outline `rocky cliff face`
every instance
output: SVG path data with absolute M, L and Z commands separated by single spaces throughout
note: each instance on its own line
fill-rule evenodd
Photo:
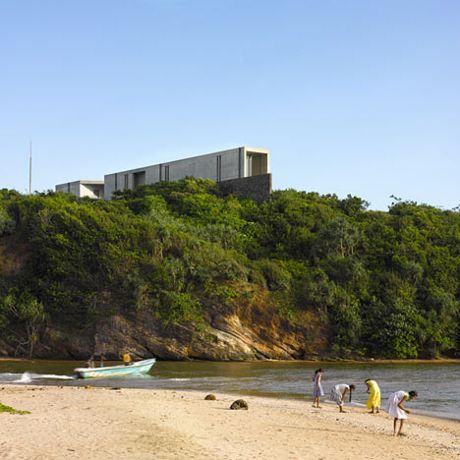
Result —
M 233 361 L 275 359 L 283 360 L 311 358 L 323 354 L 326 346 L 326 340 L 321 333 L 318 322 L 311 318 L 304 318 L 303 324 L 288 322 L 271 309 L 263 310 L 257 308 L 228 312 L 224 314 L 216 309 L 208 310 L 204 322 L 175 325 L 166 325 L 146 312 L 128 316 L 116 315 L 99 322 L 95 327 L 81 330 L 67 330 L 49 325 L 42 335 L 34 350 L 34 357 L 52 359 L 86 359 L 93 353 L 103 353 L 107 359 L 118 359 L 122 350 L 128 350 L 139 358 L 155 357 L 166 360 L 184 360 L 189 359 Z M 11 356 L 15 354 L 15 349 L 4 340 L 0 345 L 0 354 Z
M 52 359 L 86 359 L 93 354 L 104 353 L 107 359 L 118 359 L 123 350 L 128 350 L 139 358 L 155 357 L 166 360 L 181 360 L 192 359 L 233 361 L 274 359 L 283 360 L 313 358 L 327 353 L 327 331 L 312 313 L 305 313 L 294 320 L 283 318 L 269 297 L 268 290 L 261 288 L 243 286 L 239 288 L 240 296 L 229 305 L 211 304 L 209 299 L 203 298 L 203 319 L 199 321 L 167 325 L 148 311 L 119 313 L 95 322 L 91 326 L 82 327 L 77 324 L 71 327 L 56 323 L 50 317 L 37 329 L 38 339 L 34 346 L 31 357 L 27 333 L 23 325 L 0 336 L 0 356 L 30 357 Z M 0 273 L 5 277 L 19 277 L 28 249 L 19 250 L 17 244 L 12 245 L 16 250 L 8 249 L 4 238 L 0 248 Z

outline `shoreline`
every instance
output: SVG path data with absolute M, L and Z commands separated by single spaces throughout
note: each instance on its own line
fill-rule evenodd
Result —
M 132 388 L 130 387 L 117 387 L 115 380 L 113 386 L 95 386 L 91 384 L 91 379 L 84 380 L 80 379 L 81 385 L 72 385 L 55 383 L 55 382 L 47 384 L 39 383 L 35 384 L 31 383 L 13 382 L 3 383 L 2 386 L 27 387 L 36 388 L 45 387 L 43 388 L 51 387 L 60 388 L 64 387 L 71 388 L 80 388 L 93 389 L 112 390 L 115 388 L 119 388 L 123 390 L 137 390 L 141 392 L 158 391 L 166 391 L 188 393 L 195 393 L 199 390 L 189 389 L 183 389 L 165 388 L 157 389 L 145 387 Z M 240 392 L 233 392 L 221 393 L 228 397 L 255 398 L 263 398 L 268 400 L 293 401 L 300 403 L 309 404 L 313 403 L 313 398 L 309 395 L 294 397 L 296 396 L 270 395 L 257 395 Z M 460 423 L 460 414 L 458 419 L 451 415 L 433 412 L 427 410 L 423 410 L 411 409 L 413 416 L 429 419 L 442 420 L 453 422 Z M 357 410 L 366 410 L 366 403 L 354 402 L 351 403 L 345 402 L 345 408 L 353 408 Z M 321 404 L 333 407 L 337 406 L 334 402 L 323 398 Z M 386 413 L 385 406 L 385 401 L 382 401 L 381 413 Z
M 376 358 L 348 359 L 344 359 L 322 358 L 324 359 L 312 360 L 265 360 L 270 362 L 295 363 L 324 364 L 396 364 L 460 364 L 460 358 L 447 358 L 425 359 L 384 359 Z M 241 361 L 244 362 L 258 362 L 256 361 Z
M 294 364 L 298 363 L 315 364 L 403 364 L 460 364 L 460 358 L 445 358 L 423 359 L 390 359 L 370 358 L 354 359 L 328 358 L 300 360 L 293 359 L 291 360 L 278 360 L 274 359 L 233 361 L 201 360 L 194 359 L 180 360 L 165 360 L 156 358 L 158 362 L 195 362 L 218 363 L 261 363 L 268 362 L 273 363 Z M 37 358 L 0 357 L 0 362 L 38 362 L 42 361 L 53 362 L 84 362 L 84 359 L 59 359 Z M 107 360 L 107 362 L 117 362 L 122 363 L 122 360 Z
M 87 459 L 100 460 L 108 458 L 131 459 L 293 459 L 379 459 L 432 460 L 457 459 L 460 454 L 460 426 L 458 422 L 420 415 L 410 415 L 404 429 L 407 436 L 400 439 L 392 436 L 392 418 L 382 412 L 377 415 L 366 414 L 366 408 L 347 406 L 345 414 L 339 414 L 334 404 L 324 404 L 321 410 L 312 408 L 311 401 L 292 400 L 216 393 L 217 401 L 204 401 L 205 392 L 194 390 L 180 391 L 170 390 L 56 386 L 4 385 L 0 389 L 0 402 L 19 410 L 29 410 L 31 414 L 19 415 L 0 413 L 1 422 L 8 436 L 0 445 L 0 456 L 8 458 Z M 249 411 L 233 411 L 228 409 L 231 403 L 240 397 L 248 401 Z

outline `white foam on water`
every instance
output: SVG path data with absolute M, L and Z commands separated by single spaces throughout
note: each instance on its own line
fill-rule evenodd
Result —
M 192 379 L 188 378 L 170 378 L 172 379 L 168 379 L 168 380 L 178 382 L 189 381 Z
M 33 374 L 34 376 L 34 378 L 41 379 L 45 379 L 64 380 L 74 380 L 75 378 L 76 377 L 66 375 L 48 374 Z
M 24 372 L 20 378 L 16 380 L 14 380 L 14 383 L 31 383 L 33 378 L 32 379 L 32 375 L 28 372 Z
M 66 375 L 46 374 L 37 374 L 28 372 L 24 372 L 18 380 L 14 380 L 14 383 L 23 383 L 25 384 L 30 383 L 34 380 L 44 379 L 61 380 L 74 380 L 74 377 Z
M 10 383 L 15 382 L 15 378 L 16 379 L 22 374 L 16 373 L 11 373 L 7 372 L 9 373 L 0 373 L 0 382 L 5 383 Z

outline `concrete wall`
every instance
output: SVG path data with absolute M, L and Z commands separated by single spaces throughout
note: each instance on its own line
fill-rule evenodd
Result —
M 95 199 L 102 198 L 104 195 L 104 183 L 101 181 L 75 181 L 57 185 L 56 184 L 55 190 L 56 192 L 71 193 L 79 197 L 87 197 Z
M 62 184 L 56 185 L 55 190 L 56 192 L 71 193 L 77 196 L 78 198 L 80 195 L 80 181 L 72 181 L 74 182 L 70 182 Z
M 104 199 L 110 199 L 115 191 L 122 191 L 126 189 L 133 189 L 134 187 L 135 174 L 145 172 L 145 184 L 152 184 L 159 181 L 160 169 L 159 164 L 142 168 L 137 168 L 132 170 L 128 170 L 116 173 L 110 174 L 104 176 Z M 127 181 L 125 180 L 127 175 Z
M 141 172 L 145 172 L 145 184 L 152 184 L 161 181 L 173 181 L 182 179 L 188 176 L 192 177 L 212 179 L 218 182 L 241 178 L 247 176 L 249 170 L 247 157 L 251 152 L 265 155 L 265 160 L 260 163 L 264 165 L 263 171 L 259 166 L 257 169 L 257 174 L 264 173 L 268 173 L 269 161 L 269 151 L 262 149 L 244 147 L 236 148 L 159 164 L 142 168 L 138 168 L 105 175 L 104 179 L 105 185 L 105 190 L 104 195 L 105 199 L 110 199 L 116 190 L 134 189 L 134 174 Z
M 232 149 L 230 150 L 222 151 L 180 160 L 164 163 L 161 165 L 163 170 L 169 167 L 169 181 L 179 180 L 189 176 L 193 177 L 211 179 L 216 181 L 221 180 L 225 180 L 239 177 L 238 149 Z M 165 180 L 164 174 L 162 179 Z

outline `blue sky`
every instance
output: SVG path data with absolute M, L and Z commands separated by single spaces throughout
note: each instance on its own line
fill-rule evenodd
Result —
M 103 179 L 103 174 L 242 145 L 266 147 L 272 151 L 271 167 L 274 188 L 358 195 L 371 203 L 371 208 L 385 210 L 391 201 L 390 195 L 447 208 L 460 205 L 460 2 L 456 0 L 282 0 L 40 0 L 0 0 L 0 186 L 26 192 L 29 139 L 33 140 L 34 162 L 34 190 L 53 189 L 55 184 L 78 179 Z

